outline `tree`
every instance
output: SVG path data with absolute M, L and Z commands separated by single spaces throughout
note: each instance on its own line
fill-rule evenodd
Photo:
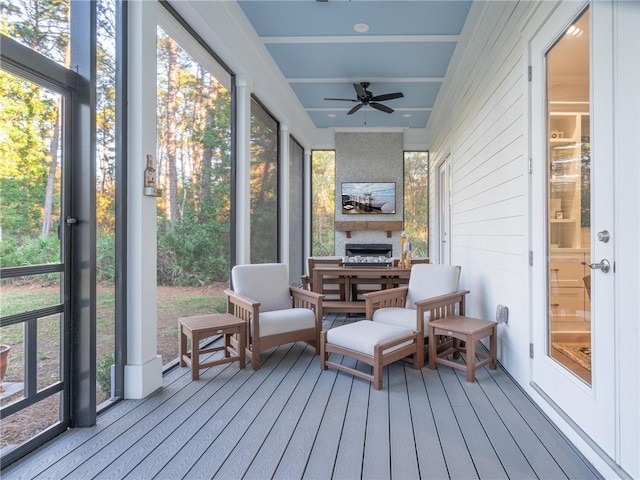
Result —
M 312 255 L 335 255 L 335 237 L 334 233 L 335 217 L 335 151 L 314 151 L 312 157 L 312 233 Z
M 424 257 L 428 256 L 428 161 L 428 152 L 405 152 L 404 159 L 404 228 L 412 245 L 412 255 Z
M 166 109 L 167 119 L 166 124 L 167 128 L 166 149 L 167 155 L 166 159 L 167 165 L 168 198 L 169 206 L 168 212 L 170 220 L 174 221 L 179 218 L 178 206 L 177 165 L 177 139 L 176 118 L 177 108 L 176 101 L 179 76 L 177 66 L 177 55 L 178 45 L 171 37 L 167 37 L 167 43 L 168 55 L 167 59 L 168 81 L 168 86 L 166 96 Z
M 43 100 L 41 88 L 30 82 L 15 77 L 5 72 L 0 72 L 0 150 L 0 190 L 2 207 L 0 218 L 4 234 L 8 234 L 18 241 L 38 234 L 41 222 L 47 171 L 47 150 L 46 139 L 55 120 L 55 99 Z
M 159 181 L 168 193 L 160 202 L 167 201 L 166 206 L 158 210 L 158 279 L 163 284 L 202 285 L 212 281 L 227 281 L 230 257 L 231 145 L 231 93 L 205 67 L 194 60 L 189 53 L 159 29 L 158 40 L 158 116 L 158 169 Z M 175 195 L 170 194 L 170 176 L 175 177 Z M 177 201 L 177 215 L 172 214 L 171 197 Z M 175 172 L 171 173 L 171 162 L 175 167 Z
M 116 96 L 116 87 L 115 83 L 116 73 L 114 44 L 115 38 L 115 1 L 98 1 L 97 6 L 97 50 L 96 75 L 100 80 L 96 86 L 96 219 L 98 240 L 103 236 L 113 236 L 115 232 L 115 201 L 116 195 L 115 172 L 115 159 L 116 145 L 115 132 L 116 114 L 115 110 Z
M 278 174 L 277 147 L 278 136 L 277 123 L 266 114 L 258 104 L 254 102 L 252 106 L 251 125 L 251 149 L 250 182 L 251 199 L 250 203 L 251 233 L 251 262 L 256 263 L 272 262 L 277 261 L 278 224 L 277 219 L 278 210 L 277 183 Z
M 24 0 L 20 2 L 0 2 L 0 9 L 3 14 L 3 18 L 9 18 L 13 20 L 10 25 L 2 25 L 3 32 L 32 49 L 67 66 L 69 55 L 69 6 L 67 1 L 47 0 Z M 40 157 L 42 161 L 47 163 L 47 181 L 44 187 L 44 204 L 42 209 L 40 235 L 49 235 L 52 222 L 52 212 L 55 201 L 57 180 L 60 130 L 60 116 L 61 100 L 58 96 L 56 102 L 50 100 L 55 96 L 43 89 L 36 87 L 44 103 L 50 111 L 44 112 L 40 119 L 43 123 L 40 135 L 48 146 L 48 151 Z M 54 116 L 52 129 L 50 123 L 52 114 Z M 31 120 L 36 121 L 35 115 Z

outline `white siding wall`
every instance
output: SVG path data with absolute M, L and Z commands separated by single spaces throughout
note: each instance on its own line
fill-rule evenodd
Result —
M 470 315 L 493 319 L 497 304 L 509 306 L 509 324 L 499 326 L 499 359 L 522 384 L 528 383 L 529 368 L 528 239 L 528 207 L 526 193 L 528 189 L 526 130 L 527 95 L 526 52 L 520 37 L 521 26 L 534 8 L 529 2 L 487 2 L 480 14 L 483 28 L 475 33 L 466 50 L 450 88 L 444 94 L 439 105 L 446 105 L 446 109 L 435 108 L 431 123 L 436 126 L 433 135 L 432 158 L 436 159 L 451 148 L 451 263 L 462 265 L 461 287 L 471 291 L 468 307 Z M 432 234 L 430 250 L 437 251 L 436 237 Z M 435 175 L 431 175 L 431 192 L 436 192 Z M 435 231 L 435 218 L 431 217 L 431 232 Z M 431 205 L 437 205 L 436 198 L 430 198 Z M 437 172 L 436 165 L 431 165 L 431 172 Z
M 528 150 L 529 93 L 527 74 L 528 56 L 527 43 L 553 6 L 551 2 L 514 2 L 475 3 L 470 14 L 479 15 L 481 28 L 466 33 L 460 46 L 461 63 L 439 99 L 430 120 L 431 159 L 435 162 L 451 151 L 451 262 L 462 266 L 461 288 L 470 289 L 469 314 L 494 319 L 496 304 L 509 306 L 509 324 L 499 326 L 499 360 L 516 380 L 539 402 L 544 402 L 529 386 L 531 372 L 529 354 L 530 326 L 536 319 L 530 318 L 530 277 L 527 254 L 530 249 Z M 640 134 L 640 95 L 637 86 L 640 79 L 640 62 L 637 24 L 640 17 L 640 2 L 613 2 L 615 39 L 613 80 L 614 124 L 615 204 L 616 298 L 615 302 L 616 350 L 616 401 L 618 436 L 615 458 L 607 459 L 581 441 L 553 411 L 541 403 L 544 410 L 605 475 L 640 478 L 640 458 L 637 454 L 640 443 L 640 360 L 636 352 L 640 337 L 638 300 L 640 289 L 640 250 L 638 246 L 640 218 Z M 434 162 L 430 179 L 431 205 L 436 205 L 437 166 Z M 436 233 L 437 211 L 432 208 L 430 231 Z M 430 251 L 437 252 L 438 235 L 431 235 Z

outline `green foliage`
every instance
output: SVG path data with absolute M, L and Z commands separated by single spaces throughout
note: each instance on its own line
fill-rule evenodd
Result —
M 0 242 L 0 265 L 2 268 L 20 266 L 29 266 L 34 265 L 56 263 L 60 262 L 60 244 L 57 236 L 52 234 L 47 236 L 41 236 L 26 240 L 22 245 L 11 239 Z M 49 274 L 39 275 L 38 278 L 42 285 L 50 285 L 59 282 L 59 274 L 55 273 Z M 31 278 L 14 278 L 12 283 L 22 283 L 31 281 Z
M 0 202 L 2 206 L 0 217 L 3 233 L 17 237 L 26 236 L 35 231 L 39 232 L 48 170 L 48 160 L 45 140 L 51 132 L 56 116 L 57 106 L 40 87 L 5 72 L 0 72 Z
M 201 224 L 194 222 L 191 217 L 186 219 L 171 223 L 165 220 L 158 221 L 158 259 L 157 263 L 158 283 L 162 285 L 195 286 L 201 286 L 216 282 L 227 282 L 230 267 L 229 222 L 212 222 Z
M 97 281 L 102 283 L 111 284 L 115 282 L 116 275 L 115 268 L 115 237 L 111 235 L 104 235 L 97 238 L 96 249 L 96 259 L 97 269 L 96 277 Z
M 1 242 L 0 243 L 0 266 L 1 268 L 20 265 L 20 256 L 18 243 L 14 239 L 10 238 Z
M 115 360 L 112 353 L 102 355 L 97 361 L 96 370 L 96 380 L 98 385 L 104 394 L 110 397 L 111 393 L 111 366 L 115 364 Z

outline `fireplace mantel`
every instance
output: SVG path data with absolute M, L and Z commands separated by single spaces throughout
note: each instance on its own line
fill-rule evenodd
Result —
M 394 231 L 402 231 L 403 227 L 403 221 L 370 221 L 367 220 L 363 221 L 335 221 L 335 231 L 342 231 L 346 233 L 347 238 L 351 238 L 351 233 L 354 231 L 386 231 L 387 235 L 387 238 L 391 238 Z

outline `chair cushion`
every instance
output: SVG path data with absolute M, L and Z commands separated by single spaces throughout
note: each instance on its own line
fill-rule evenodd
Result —
M 304 308 L 288 308 L 286 309 L 259 313 L 260 331 L 260 337 L 262 337 L 316 327 L 316 318 L 315 314 L 312 310 Z M 251 333 L 253 336 L 253 321 L 250 322 Z
M 375 311 L 372 318 L 373 322 L 387 324 L 409 329 L 416 330 L 417 328 L 416 310 L 398 307 L 386 307 Z M 427 325 L 430 316 L 429 312 L 425 312 L 424 319 L 424 336 L 428 337 L 428 330 Z
M 417 264 L 412 267 L 409 281 L 407 299 L 406 297 L 405 308 L 415 310 L 415 302 L 421 300 L 430 298 L 454 292 L 458 290 L 461 266 L 451 265 L 428 264 Z
M 356 322 L 333 328 L 327 331 L 327 343 L 341 347 L 350 349 L 364 354 L 373 356 L 375 345 L 384 344 L 411 333 L 414 329 L 409 329 L 387 324 L 374 322 L 367 320 L 356 321 Z M 383 354 L 389 353 L 412 343 L 411 341 L 407 341 L 384 351 Z
M 270 263 L 272 264 L 258 264 L 238 265 L 232 268 L 232 274 L 233 290 L 254 300 L 260 303 L 260 312 L 266 312 L 291 308 L 292 304 L 289 283 L 288 270 L 285 264 Z

